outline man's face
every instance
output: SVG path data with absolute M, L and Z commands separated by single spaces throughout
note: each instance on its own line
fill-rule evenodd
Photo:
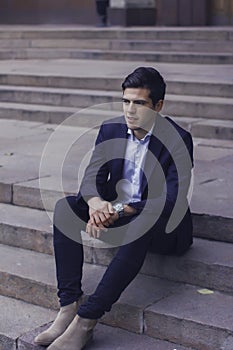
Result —
M 162 101 L 160 100 L 154 107 L 152 101 L 149 96 L 150 90 L 146 88 L 126 88 L 123 94 L 123 107 L 126 123 L 129 129 L 134 130 L 142 130 L 149 131 L 155 121 L 156 114 L 162 107 Z

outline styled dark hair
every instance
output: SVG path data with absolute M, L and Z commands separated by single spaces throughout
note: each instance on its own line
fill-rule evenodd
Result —
M 164 98 L 166 90 L 166 85 L 163 78 L 159 72 L 155 69 L 151 67 L 139 67 L 136 69 L 131 73 L 127 76 L 122 84 L 122 88 L 123 92 L 126 88 L 146 88 L 150 90 L 150 94 L 149 96 L 152 100 L 154 107 L 159 100 L 164 100 Z

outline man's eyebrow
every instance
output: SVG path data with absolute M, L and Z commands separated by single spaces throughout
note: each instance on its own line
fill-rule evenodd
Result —
M 131 100 L 127 98 L 123 97 L 122 98 L 123 101 L 131 102 L 129 101 L 136 102 L 147 103 L 147 100 L 141 99 L 137 99 Z

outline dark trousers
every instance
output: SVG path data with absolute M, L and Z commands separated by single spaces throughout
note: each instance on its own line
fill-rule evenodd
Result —
M 96 9 L 99 16 L 103 24 L 106 24 L 107 22 L 107 9 L 109 5 L 109 0 L 97 0 L 96 3 Z
M 84 318 L 97 319 L 101 317 L 106 311 L 110 311 L 111 307 L 119 298 L 121 294 L 138 273 L 144 262 L 147 251 L 149 250 L 166 254 L 172 254 L 175 249 L 176 239 L 176 235 L 164 233 L 164 223 L 160 220 L 155 227 L 136 240 L 131 243 L 126 244 L 119 247 L 116 254 L 107 268 L 105 273 L 98 285 L 94 293 L 90 296 L 86 302 L 79 307 L 78 315 Z M 61 306 L 67 305 L 77 300 L 83 294 L 82 287 L 83 249 L 80 231 L 85 228 L 85 223 L 88 219 L 88 208 L 78 204 L 76 197 L 70 196 L 63 199 L 59 200 L 56 206 L 54 216 L 54 246 L 58 287 L 58 295 Z M 71 216 L 74 214 L 81 218 L 73 226 Z M 69 227 L 68 234 L 64 234 L 62 228 Z M 72 210 L 67 210 L 69 206 Z M 124 229 L 123 225 L 120 230 Z M 71 239 L 75 236 L 75 240 Z

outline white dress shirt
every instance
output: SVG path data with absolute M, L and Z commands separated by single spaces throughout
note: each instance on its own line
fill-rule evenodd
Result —
M 141 201 L 142 191 L 141 193 L 141 188 L 143 173 L 144 166 L 149 143 L 150 139 L 154 126 L 154 124 L 150 131 L 146 134 L 144 138 L 140 139 L 140 140 L 135 137 L 132 130 L 128 129 L 127 133 L 128 135 L 128 139 L 126 147 L 124 162 L 123 175 L 123 179 L 119 181 L 117 185 L 118 201 L 124 204 Z

